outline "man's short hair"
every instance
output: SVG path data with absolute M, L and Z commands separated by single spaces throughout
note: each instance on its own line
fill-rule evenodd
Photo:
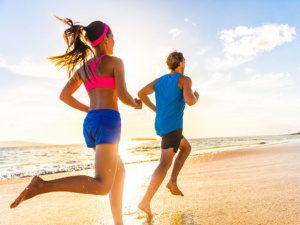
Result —
M 172 54 L 171 52 L 167 58 L 167 61 L 166 62 L 170 70 L 174 70 L 179 66 L 180 62 L 183 62 L 184 58 L 182 53 L 181 52 L 173 51 Z

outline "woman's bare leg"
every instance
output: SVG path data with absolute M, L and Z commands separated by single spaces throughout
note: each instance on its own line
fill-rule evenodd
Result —
M 11 205 L 10 207 L 13 208 L 17 207 L 22 201 L 29 199 L 37 195 L 52 192 L 56 192 L 60 191 L 80 193 L 87 194 L 102 195 L 106 195 L 110 191 L 115 175 L 118 155 L 117 154 L 118 148 L 118 144 L 102 144 L 96 146 L 95 163 L 95 177 L 86 176 L 82 175 L 66 177 L 52 180 L 48 181 L 43 180 L 37 176 L 34 177 L 31 182 Z
M 153 174 L 148 188 L 142 200 L 139 204 L 138 207 L 145 212 L 150 216 L 152 215 L 150 204 L 153 197 L 163 181 L 166 175 L 168 170 L 170 167 L 172 163 L 173 158 L 175 154 L 173 148 L 168 148 L 170 149 L 162 149 L 161 154 L 160 162 Z
M 167 185 L 167 187 L 173 195 L 179 195 L 183 196 L 183 194 L 179 188 L 178 187 L 177 182 L 177 178 L 185 162 L 191 151 L 191 146 L 188 141 L 184 138 L 183 137 L 180 143 L 179 150 L 180 150 L 178 155 L 175 160 L 173 167 L 172 174 L 171 172 L 171 177 Z
M 122 201 L 124 184 L 125 174 L 125 168 L 123 163 L 120 157 L 118 157 L 118 161 L 117 166 L 115 178 L 109 194 L 110 198 L 110 201 L 111 209 L 115 225 L 123 225 L 122 212 Z

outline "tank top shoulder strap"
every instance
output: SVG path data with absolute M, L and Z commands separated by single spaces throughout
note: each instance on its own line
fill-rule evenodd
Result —
M 177 73 L 176 76 L 177 81 L 178 80 L 182 74 L 181 73 Z
M 177 88 L 176 87 L 176 91 L 177 89 L 181 91 L 183 89 L 179 88 L 179 80 L 182 75 L 181 73 L 178 73 L 173 76 L 175 76 L 174 79 L 174 84 Z
M 177 84 L 181 75 L 180 73 L 177 73 L 171 76 L 172 78 L 172 82 L 176 83 Z

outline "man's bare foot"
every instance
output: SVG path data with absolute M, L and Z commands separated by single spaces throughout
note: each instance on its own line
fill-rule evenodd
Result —
M 170 180 L 166 186 L 170 191 L 173 195 L 179 195 L 184 196 L 184 195 L 178 187 L 176 183 L 171 181 Z
M 143 211 L 147 214 L 148 218 L 152 218 L 153 215 L 151 210 L 150 203 L 140 202 L 138 206 L 139 209 Z
M 16 199 L 10 206 L 10 208 L 14 208 L 18 206 L 22 201 L 29 199 L 35 196 L 39 193 L 38 191 L 40 188 L 43 182 L 43 181 L 40 177 L 36 176 L 34 177 L 33 177 L 30 183 L 21 193 Z

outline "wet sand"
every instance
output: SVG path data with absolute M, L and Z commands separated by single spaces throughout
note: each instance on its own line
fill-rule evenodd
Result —
M 300 142 L 280 144 L 264 145 L 195 156 L 189 158 L 179 177 L 178 183 L 185 195 L 184 197 L 172 196 L 165 187 L 169 174 L 151 203 L 154 214 L 152 221 L 148 221 L 143 213 L 137 209 L 137 205 L 147 187 L 152 172 L 158 162 L 126 165 L 126 179 L 124 197 L 124 223 L 130 225 L 140 224 L 163 225 L 234 224 L 300 224 Z M 25 187 L 31 178 L 24 178 L 0 182 L 0 225 L 28 225 L 57 224 L 61 225 L 72 224 L 92 224 L 113 224 L 110 211 L 108 196 L 103 197 L 70 193 L 65 192 L 44 194 L 24 202 L 17 209 L 10 209 L 9 205 Z M 64 173 L 42 176 L 45 180 L 76 174 L 94 175 L 93 169 L 79 172 Z

